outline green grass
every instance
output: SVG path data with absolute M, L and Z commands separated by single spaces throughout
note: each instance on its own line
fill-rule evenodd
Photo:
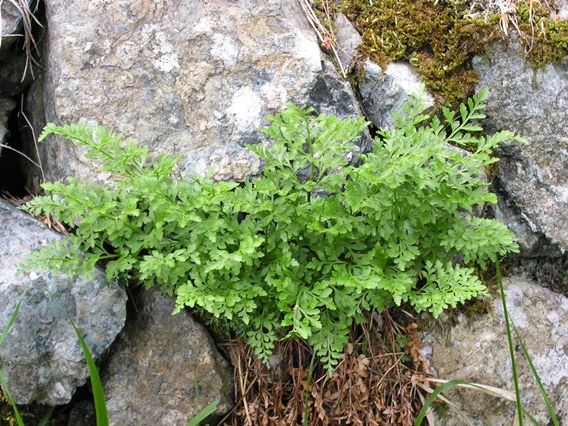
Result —
M 533 377 L 535 380 L 546 404 L 548 412 L 554 426 L 559 426 L 559 422 L 555 415 L 554 410 L 537 371 L 533 363 L 529 353 L 517 329 L 509 315 L 507 308 L 505 293 L 499 263 L 497 260 L 496 265 L 496 271 L 497 281 L 499 285 L 501 301 L 503 307 L 509 351 L 512 368 L 515 391 L 516 417 L 516 425 L 523 426 L 523 420 L 525 415 L 534 425 L 539 425 L 535 418 L 522 407 L 521 397 L 518 376 L 518 372 L 515 359 L 515 350 L 513 342 L 513 333 L 518 341 Z M 451 380 L 441 385 L 434 390 L 424 404 L 415 421 L 414 426 L 420 426 L 426 416 L 431 405 L 441 393 L 455 386 L 461 386 L 472 387 L 488 393 L 487 387 L 460 380 Z M 488 392 L 496 396 L 503 397 L 503 395 L 493 392 Z
M 97 426 L 108 426 L 109 422 L 104 393 L 99 374 L 95 362 L 89 349 L 79 329 L 68 314 L 69 321 L 73 328 L 80 343 L 88 367 L 95 408 Z M 16 404 L 10 392 L 4 376 L 0 368 L 0 385 L 12 407 L 18 426 L 26 426 Z M 187 426 L 197 426 L 217 409 L 220 400 L 215 400 L 198 412 L 196 416 L 187 422 Z M 7 325 L 0 336 L 0 345 L 3 343 L 14 324 L 19 312 L 22 301 L 21 298 L 16 305 L 15 309 Z M 37 426 L 44 426 L 48 424 L 51 415 L 53 411 L 53 406 L 40 421 Z
M 97 426 L 108 426 L 109 423 L 104 394 L 97 368 L 88 347 L 73 320 L 69 316 L 69 320 L 76 334 L 82 348 L 88 367 L 91 382 L 91 386 L 94 400 L 95 409 Z

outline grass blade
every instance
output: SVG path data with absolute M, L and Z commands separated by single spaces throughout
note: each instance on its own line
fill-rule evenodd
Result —
M 506 330 L 509 348 L 513 377 L 515 390 L 517 411 L 519 426 L 523 426 L 523 411 L 517 373 L 514 348 L 508 312 L 505 297 L 505 293 L 498 259 L 495 264 L 496 268 L 497 280 L 499 285 L 504 317 L 505 319 Z
M 20 300 L 16 305 L 15 310 L 10 318 L 10 319 L 0 338 L 0 345 L 2 344 L 13 325 L 15 321 L 19 311 L 22 300 L 21 298 Z
M 430 406 L 441 393 L 453 387 L 462 387 L 468 389 L 472 389 L 481 391 L 490 395 L 514 402 L 516 401 L 515 397 L 512 393 L 502 389 L 480 384 L 459 380 L 452 380 L 448 381 L 439 379 L 428 379 L 431 381 L 437 383 L 442 383 L 442 385 L 437 387 L 431 394 L 425 402 L 423 407 L 416 418 L 413 426 L 420 426 L 427 414 Z M 523 412 L 534 424 L 538 426 L 538 424 L 532 415 L 523 409 Z M 517 414 L 517 420 L 518 418 L 518 412 Z
M 474 383 L 464 382 L 464 383 L 456 385 L 457 386 L 469 389 L 479 390 L 490 395 L 498 397 L 514 402 L 516 401 L 515 395 L 513 393 L 503 389 L 478 383 Z M 436 383 L 446 383 L 449 381 L 440 379 L 429 378 L 428 381 Z
M 313 370 L 316 357 L 315 352 L 314 353 L 311 360 L 309 367 L 306 382 L 307 380 L 306 387 L 305 395 L 304 416 L 303 425 L 308 426 L 309 408 L 309 390 L 311 382 L 311 378 Z
M 548 411 L 550 415 L 554 426 L 559 426 L 559 423 L 555 415 L 554 410 L 545 390 L 539 375 L 538 374 L 530 356 L 526 347 L 519 333 L 517 328 L 511 320 L 512 326 L 516 336 L 523 351 L 525 358 L 542 395 L 547 407 Z
M 55 408 L 56 407 L 50 407 L 49 409 L 37 425 L 38 426 L 47 426 L 49 425 L 49 421 L 52 415 Z
M 78 338 L 86 359 L 90 376 L 95 408 L 97 426 L 108 426 L 109 424 L 104 394 L 98 371 L 91 354 L 80 332 L 76 326 L 73 320 L 69 317 L 70 322 L 73 327 Z
M 430 406 L 435 400 L 438 395 L 444 391 L 458 385 L 470 385 L 470 383 L 460 380 L 451 380 L 439 386 L 433 391 L 424 404 L 418 415 L 415 420 L 414 426 L 420 426 L 425 418 L 427 413 Z
M 18 426 L 25 426 L 25 425 L 17 407 L 8 389 L 5 378 L 2 372 L 2 370 L 0 370 L 0 384 L 3 390 L 11 404 L 18 424 Z
M 202 409 L 196 416 L 187 422 L 186 426 L 198 426 L 201 421 L 202 421 L 216 410 L 219 403 L 219 400 L 215 400 L 207 406 Z
M 4 376 L 0 368 L 0 384 L 3 390 L 11 404 L 18 424 L 20 426 L 24 426 L 24 422 L 14 401 L 9 390 Z M 7 325 L 4 330 L 0 336 L 0 346 L 7 336 L 12 327 L 15 322 L 17 316 L 21 305 L 22 299 L 20 299 L 16 305 L 15 309 L 9 320 Z

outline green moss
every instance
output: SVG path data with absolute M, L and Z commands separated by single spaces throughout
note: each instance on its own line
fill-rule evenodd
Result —
M 391 61 L 398 60 L 409 61 L 421 75 L 423 81 L 440 104 L 453 106 L 472 94 L 478 79 L 471 65 L 471 60 L 475 55 L 484 55 L 486 46 L 497 40 L 507 41 L 499 25 L 501 14 L 490 14 L 484 19 L 480 16 L 474 19 L 465 15 L 470 12 L 466 1 L 452 0 L 434 2 L 429 0 L 344 0 L 337 8 L 348 16 L 362 35 L 364 42 L 361 51 L 383 67 Z M 528 52 L 527 58 L 532 67 L 541 67 L 549 63 L 559 61 L 568 54 L 568 21 L 550 19 L 550 10 L 535 5 L 531 13 L 526 0 L 520 0 L 517 15 L 518 25 L 522 35 L 521 40 Z M 509 33 L 517 31 L 510 28 Z
M 0 388 L 0 425 L 12 426 L 16 426 L 18 424 L 11 405 L 8 399 L 4 395 Z M 25 416 L 25 413 L 19 413 L 24 416 Z
M 455 2 L 451 4 L 417 0 L 387 0 L 371 2 L 367 0 L 346 0 L 342 6 L 342 10 L 352 21 L 361 33 L 364 40 L 363 52 L 383 66 L 394 60 L 409 60 L 421 75 L 425 84 L 439 102 L 449 105 L 459 102 L 472 93 L 477 77 L 471 68 L 470 59 L 475 55 L 483 53 L 483 46 L 497 38 L 499 34 L 493 21 L 485 22 L 480 19 L 465 18 L 464 13 Z
M 526 3 L 519 4 L 517 12 L 519 22 L 519 28 L 521 32 L 521 40 L 527 53 L 527 61 L 535 68 L 542 68 L 551 63 L 559 63 L 564 59 L 568 57 L 568 20 L 563 20 L 551 19 L 549 10 L 539 5 L 534 5 L 532 11 Z

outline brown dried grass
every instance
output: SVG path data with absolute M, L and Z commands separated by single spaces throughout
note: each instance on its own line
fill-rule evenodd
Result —
M 23 39 L 22 48 L 25 52 L 26 58 L 26 64 L 23 72 L 22 81 L 24 80 L 27 72 L 29 71 L 34 78 L 33 65 L 41 66 L 36 58 L 36 54 L 39 56 L 40 49 L 33 34 L 33 29 L 34 25 L 43 26 L 37 16 L 38 12 L 39 2 L 35 0 L 30 2 L 26 0 L 0 0 L 0 9 L 4 2 L 9 3 L 20 14 L 23 30 Z M 5 35 L 0 25 L 0 43 L 3 36 L 15 36 L 13 35 Z
M 307 425 L 369 425 L 411 425 L 422 405 L 418 392 L 418 383 L 426 383 L 427 362 L 420 354 L 420 344 L 416 332 L 416 324 L 404 327 L 395 322 L 388 311 L 382 314 L 372 313 L 365 324 L 352 328 L 351 343 L 346 345 L 343 357 L 330 378 L 319 363 L 314 361 L 312 351 L 303 340 L 289 340 L 278 345 L 271 368 L 265 366 L 253 356 L 252 352 L 242 340 L 236 340 L 224 345 L 235 370 L 235 394 L 236 406 L 222 424 L 229 426 L 253 425 L 274 426 Z M 397 334 L 407 336 L 408 344 L 403 348 L 397 347 Z

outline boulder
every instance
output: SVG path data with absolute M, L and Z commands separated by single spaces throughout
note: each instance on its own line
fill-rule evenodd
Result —
M 337 40 L 337 50 L 339 58 L 344 69 L 351 69 L 355 64 L 355 59 L 359 53 L 358 48 L 363 42 L 362 37 L 349 20 L 343 13 L 338 13 L 334 20 L 335 28 L 335 33 Z
M 22 301 L 14 326 L 0 348 L 0 364 L 10 392 L 17 404 L 27 404 L 34 402 L 50 405 L 56 405 L 68 403 L 77 386 L 83 385 L 88 377 L 87 365 L 80 344 L 68 318 L 71 317 L 81 332 L 94 358 L 102 354 L 110 345 L 124 324 L 126 315 L 126 292 L 116 284 L 106 285 L 103 271 L 96 270 L 94 281 L 82 278 L 70 280 L 63 276 L 54 276 L 51 272 L 35 271 L 18 275 L 18 266 L 27 255 L 48 242 L 62 237 L 33 218 L 0 199 L 0 331 L 5 329 L 18 301 Z
M 498 174 L 495 182 L 500 198 L 501 217 L 516 234 L 525 256 L 551 256 L 551 245 L 555 246 L 557 256 L 568 248 L 568 170 L 566 166 L 568 159 L 568 116 L 566 112 L 568 105 L 568 60 L 556 65 L 552 64 L 541 70 L 533 70 L 525 62 L 523 49 L 514 39 L 507 48 L 497 44 L 487 58 L 475 58 L 473 63 L 480 79 L 478 88 L 489 87 L 490 93 L 487 102 L 485 127 L 489 132 L 507 129 L 525 136 L 531 144 L 525 146 L 515 142 L 502 144 L 497 153 L 500 158 Z
M 557 19 L 568 19 L 568 0 L 556 0 L 555 2 L 556 14 Z
M 10 115 L 16 107 L 16 104 L 12 99 L 0 97 L 0 144 L 6 143 L 6 139 L 9 133 L 8 126 L 8 120 Z M 2 146 L 0 145 L 0 156 L 2 152 Z
M 348 83 L 339 81 L 336 72 L 321 52 L 315 35 L 296 0 L 269 0 L 264 2 L 217 0 L 205 3 L 199 0 L 108 2 L 76 1 L 71 8 L 65 0 L 46 0 L 48 26 L 46 72 L 43 90 L 48 121 L 64 124 L 75 122 L 103 125 L 112 128 L 149 146 L 154 154 L 166 153 L 181 156 L 180 170 L 183 176 L 214 167 L 218 179 L 239 178 L 259 173 L 260 161 L 242 144 L 262 141 L 264 137 L 257 128 L 268 123 L 266 117 L 283 109 L 286 103 L 312 104 L 319 111 L 332 112 L 342 117 L 360 115 L 355 98 Z M 45 144 L 42 157 L 48 180 L 56 180 L 64 176 L 95 177 L 91 165 L 70 143 Z M 342 93 L 330 94 L 324 91 L 334 79 L 333 89 Z M 36 126 L 41 127 L 40 119 L 35 119 Z
M 16 1 L 3 1 L 0 5 L 0 21 L 1 25 L 0 42 L 0 58 L 3 58 L 10 49 L 18 37 L 21 37 L 23 32 L 23 20 L 22 11 L 28 11 L 32 0 Z
M 423 352 L 430 360 L 436 377 L 448 380 L 456 379 L 488 385 L 514 392 L 513 379 L 502 306 L 499 297 L 490 302 L 488 314 L 460 313 L 449 322 L 446 314 L 438 321 L 432 321 L 424 327 L 422 332 Z M 536 282 L 511 277 L 504 280 L 508 310 L 512 321 L 516 325 L 551 401 L 559 421 L 563 425 L 568 419 L 568 298 L 544 288 Z M 448 399 L 459 407 L 474 425 L 511 425 L 515 412 L 515 403 L 498 398 L 479 391 L 462 389 L 444 392 Z M 536 383 L 523 357 L 522 350 L 515 338 L 517 367 L 523 405 L 541 424 L 547 424 L 550 419 Z M 452 419 L 439 415 L 439 425 L 462 425 L 464 421 L 451 412 Z
M 24 19 L 21 12 L 23 12 L 30 24 L 35 24 L 35 18 L 31 15 L 32 11 L 29 9 L 33 0 L 9 0 L 0 2 L 1 37 L 0 38 L 0 94 L 7 96 L 13 96 L 23 92 L 27 86 L 31 83 L 34 73 L 32 69 L 35 66 L 25 51 L 20 46 L 24 43 L 20 41 L 24 35 Z M 37 56 L 38 51 L 32 53 Z
M 30 68 L 26 69 L 27 66 L 34 66 L 34 74 L 37 78 L 38 72 L 36 66 L 27 64 L 27 60 L 25 54 L 15 52 L 11 52 L 4 60 L 0 60 L 0 93 L 4 96 L 14 96 L 23 93 L 33 80 Z
M 172 316 L 174 301 L 170 298 L 163 298 L 156 292 L 142 291 L 134 297 L 134 309 L 124 329 L 113 346 L 106 368 L 102 375 L 110 421 L 110 425 L 184 425 L 198 412 L 214 400 L 219 400 L 216 415 L 222 415 L 232 407 L 232 374 L 229 364 L 218 352 L 212 339 L 203 327 L 197 323 L 184 311 Z
M 362 108 L 366 118 L 372 122 L 374 126 L 381 130 L 391 130 L 396 122 L 391 113 L 403 113 L 402 105 L 406 103 L 412 95 L 418 95 L 423 94 L 426 98 L 429 106 L 434 105 L 434 100 L 427 92 L 418 75 L 409 64 L 393 62 L 388 65 L 385 70 L 370 60 L 366 60 L 357 74 L 357 79 Z

